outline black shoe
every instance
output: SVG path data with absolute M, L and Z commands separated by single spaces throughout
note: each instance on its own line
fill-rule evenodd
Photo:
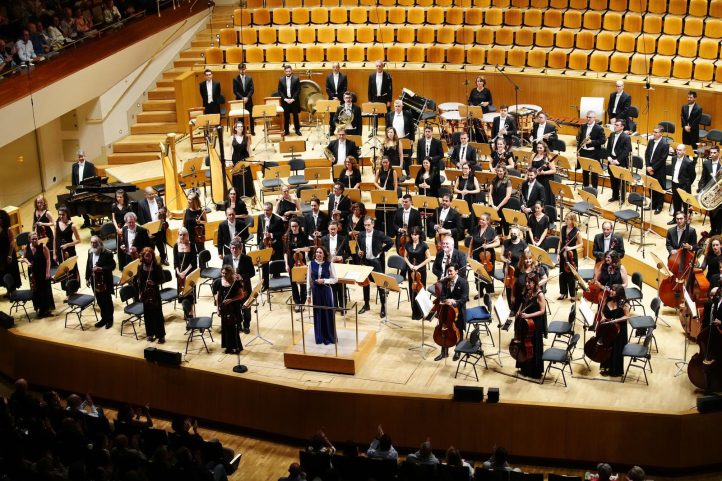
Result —
M 481 297 L 480 294 L 477 293 L 473 298 L 475 300 L 481 299 L 479 298 Z
M 298 130 L 295 130 L 295 133 L 297 136 L 301 136 L 302 135 L 300 131 L 301 130 L 296 129 Z
M 95 323 L 94 325 L 97 329 L 98 328 L 102 327 L 106 325 L 105 321 L 101 321 L 103 320 L 100 321 Z
M 169 266 L 169 263 L 167 259 L 165 260 L 163 260 L 162 263 L 163 266 Z
M 386 318 L 386 313 L 385 308 L 382 308 L 380 312 L 380 317 L 382 318 Z
M 112 320 L 111 322 L 105 324 L 105 329 L 109 329 L 112 328 L 113 324 Z
M 661 213 L 662 209 L 663 208 L 657 208 L 655 209 L 654 210 L 654 214 L 657 215 Z
M 164 344 L 166 342 L 164 337 L 162 337 L 158 339 L 158 344 Z
M 244 334 L 250 334 L 250 328 L 248 327 L 244 327 L 243 330 Z
M 437 356 L 434 359 L 434 361 L 438 362 L 447 357 L 449 355 L 442 352 Z
M 149 336 L 147 339 L 148 342 L 154 342 L 155 340 L 155 336 Z
M 453 356 L 453 361 L 458 361 L 460 357 L 460 353 L 456 352 L 455 352 Z
M 367 305 L 364 305 L 359 311 L 358 313 L 361 314 L 363 314 L 369 311 L 370 309 L 371 308 Z
M 673 219 L 671 220 L 668 222 L 667 221 L 667 225 L 675 225 L 676 223 L 677 222 Z
M 284 136 L 286 136 L 290 135 L 290 132 L 288 131 L 284 131 Z
M 613 197 L 615 196 L 611 197 L 608 201 L 609 203 L 614 202 L 619 201 L 619 197 Z
M 252 130 L 251 132 L 251 136 L 255 136 L 256 135 L 255 131 Z

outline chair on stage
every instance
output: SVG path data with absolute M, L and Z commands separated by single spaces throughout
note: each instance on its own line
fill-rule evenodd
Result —
M 269 275 L 267 294 L 267 298 L 269 305 L 269 310 L 272 310 L 271 292 L 275 292 L 290 291 L 292 281 L 286 270 L 285 260 L 281 259 L 271 260 L 268 265 Z
M 627 299 L 630 303 L 630 308 L 639 307 L 643 310 L 643 313 L 646 317 L 646 311 L 641 301 L 642 301 L 643 296 L 642 292 L 643 278 L 642 274 L 638 272 L 634 272 L 631 277 L 632 282 L 634 286 L 625 288 L 625 295 Z
M 587 227 L 587 237 L 588 235 L 588 224 L 592 216 L 596 219 L 598 229 L 599 227 L 599 216 L 601 213 L 601 205 L 598 200 L 598 192 L 596 188 L 589 186 L 577 191 L 579 193 L 583 200 L 572 205 L 570 210 L 581 217 L 587 217 L 587 222 L 585 223 Z
M 12 315 L 14 309 L 17 311 L 22 308 L 29 322 L 31 322 L 29 315 L 25 306 L 26 303 L 32 301 L 33 291 L 29 289 L 25 290 L 17 290 L 13 276 L 8 273 L 3 276 L 3 282 L 8 292 L 11 305 L 9 310 L 9 314 Z
M 475 328 L 475 329 L 479 329 L 482 325 L 490 339 L 493 347 L 495 343 L 489 326 L 492 320 L 492 317 L 487 306 L 482 305 L 466 309 L 466 324 Z M 502 275 L 503 277 L 503 270 Z
M 576 303 L 571 305 L 567 321 L 557 320 L 550 322 L 547 329 L 549 334 L 554 334 L 554 338 L 552 341 L 551 346 L 553 347 L 556 342 L 565 338 L 569 343 L 569 338 L 573 336 L 574 332 L 574 326 L 576 319 Z
M 541 241 L 540 248 L 548 253 L 551 259 L 555 265 L 559 264 L 558 252 L 560 237 L 558 236 L 547 236 Z
M 407 267 L 403 257 L 396 255 L 390 255 L 387 259 L 387 266 L 391 269 L 396 269 L 396 273 L 389 274 L 394 278 L 400 289 L 398 292 L 397 303 L 397 310 L 400 305 L 400 298 L 401 290 L 405 290 L 407 294 L 407 301 L 410 301 L 410 293 L 408 284 L 405 277 L 400 274 Z M 378 296 L 378 289 L 377 294 Z
M 221 277 L 221 268 L 209 267 L 208 263 L 211 259 L 211 252 L 205 249 L 198 254 L 199 269 L 201 269 L 200 276 L 204 281 L 198 286 L 198 295 L 200 295 L 200 288 L 204 285 L 208 285 L 212 287 L 213 282 Z
M 66 312 L 64 327 L 67 328 L 68 326 L 67 322 L 68 316 L 73 314 L 77 315 L 79 324 L 82 330 L 84 331 L 84 326 L 81 319 L 82 314 L 84 310 L 91 306 L 95 307 L 96 301 L 94 295 L 77 293 L 80 287 L 78 279 L 71 279 L 67 281 L 66 289 L 69 294 L 67 302 L 70 309 Z M 99 321 L 96 310 L 92 309 L 97 322 Z
M 136 322 L 140 325 L 143 321 L 144 307 L 142 302 L 134 300 L 137 296 L 137 291 L 135 287 L 131 285 L 125 285 L 120 290 L 120 295 L 121 301 L 126 303 L 126 304 L 122 311 L 129 316 L 129 317 L 121 321 L 121 326 L 120 333 L 122 337 L 126 324 L 130 324 L 134 333 L 135 339 L 138 340 L 137 330 L 135 326 Z
M 646 372 L 648 365 L 650 373 L 652 373 L 650 345 L 654 337 L 654 328 L 652 327 L 647 329 L 643 344 L 629 343 L 624 346 L 622 354 L 624 358 L 628 358 L 630 359 L 621 382 L 625 382 L 630 368 L 634 367 L 642 370 L 646 384 L 649 385 L 648 378 Z
M 196 118 L 199 116 L 204 115 L 204 107 L 193 107 L 188 109 L 189 119 L 189 135 L 191 147 L 191 151 L 195 151 L 195 145 L 205 145 L 206 142 L 202 127 L 196 125 Z
M 561 475 L 552 473 L 548 473 L 547 478 L 548 481 L 583 481 L 581 476 L 575 476 Z
M 645 315 L 643 316 L 634 316 L 629 319 L 629 326 L 632 330 L 629 335 L 629 339 L 631 342 L 632 337 L 636 337 L 638 342 L 646 335 L 649 329 L 656 329 L 657 322 L 659 318 L 659 311 L 661 307 L 661 301 L 659 297 L 655 297 L 650 303 L 650 307 L 655 316 L 653 317 Z M 659 352 L 655 335 L 653 337 L 653 341 L 655 346 L 655 350 Z
M 210 338 L 211 342 L 215 342 L 212 336 L 212 317 L 206 316 L 190 317 L 186 322 L 186 331 L 188 331 L 188 335 L 186 343 L 186 348 L 185 352 L 187 355 L 189 344 L 192 342 L 194 338 L 199 337 L 202 341 L 207 353 L 210 353 L 205 338 L 206 332 Z
M 463 361 L 465 369 L 468 364 L 472 366 L 477 383 L 479 380 L 477 369 L 477 365 L 479 361 L 484 360 L 485 368 L 488 369 L 488 365 L 485 357 L 480 338 L 480 330 L 478 324 L 472 331 L 468 339 L 463 339 L 458 343 L 454 349 L 455 354 L 459 354 L 461 355 L 458 362 L 456 372 L 454 377 L 457 378 L 462 363 Z M 488 331 L 488 326 L 486 328 Z
M 164 284 L 168 282 L 172 282 L 173 278 L 171 271 L 163 268 L 162 273 L 162 283 L 160 287 L 160 293 L 161 303 L 164 304 L 172 302 L 174 303 L 174 309 L 176 309 L 178 297 L 179 294 L 177 289 L 172 287 L 166 287 L 164 288 L 162 284 Z
M 580 338 L 580 334 L 574 334 L 569 340 L 564 349 L 552 347 L 545 350 L 542 355 L 542 361 L 548 362 L 547 367 L 539 384 L 543 384 L 547 375 L 551 369 L 555 369 L 561 372 L 565 388 L 567 385 L 565 371 L 569 367 L 570 375 L 574 376 L 571 365 L 572 358 L 572 354 Z M 556 365 L 561 363 L 561 368 Z

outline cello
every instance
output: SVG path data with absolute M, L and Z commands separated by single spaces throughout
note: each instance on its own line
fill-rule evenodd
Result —
M 532 302 L 542 290 L 537 290 L 530 296 L 526 298 L 525 303 L 522 310 L 517 314 L 514 329 L 514 337 L 509 345 L 509 352 L 512 358 L 520 363 L 524 363 L 533 358 L 534 354 L 533 336 L 535 331 L 536 324 L 534 320 L 529 318 L 523 318 L 519 315 L 525 313 L 527 309 L 532 306 Z
M 433 337 L 434 341 L 442 347 L 447 348 L 455 346 L 459 342 L 461 335 L 456 324 L 456 320 L 459 313 L 458 308 L 447 303 L 441 300 L 442 286 L 442 282 L 450 283 L 452 279 L 446 279 L 435 284 L 435 295 L 436 297 L 432 311 L 437 313 L 438 323 L 434 330 Z
M 591 360 L 595 362 L 602 363 L 607 361 L 611 358 L 614 343 L 621 330 L 619 323 L 627 320 L 630 316 L 624 316 L 617 319 L 609 320 L 603 318 L 603 309 L 606 304 L 609 290 L 605 289 L 596 315 L 594 320 L 593 327 L 595 334 L 585 343 L 584 350 L 585 355 Z
M 722 390 L 722 327 L 713 325 L 714 319 L 710 319 L 710 325 L 701 330 L 697 337 L 697 342 L 700 348 L 699 352 L 693 355 L 689 362 L 687 372 L 690 382 L 698 388 L 707 391 L 718 391 Z M 719 296 L 714 298 L 713 303 L 719 303 Z

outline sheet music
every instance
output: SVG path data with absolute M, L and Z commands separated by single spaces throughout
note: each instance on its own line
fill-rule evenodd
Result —
M 416 295 L 415 300 L 422 312 L 424 317 L 428 316 L 429 312 L 430 312 L 433 305 L 430 294 L 427 289 L 421 289 Z
M 693 301 L 688 292 L 686 288 L 684 288 L 683 291 L 685 303 L 688 308 L 690 311 L 693 317 L 697 318 L 698 317 L 698 313 L 695 302 Z
M 500 323 L 504 323 L 509 317 L 511 311 L 505 299 L 500 294 L 497 298 L 493 307 L 498 317 Z
M 579 309 L 585 322 L 587 326 L 591 326 L 594 321 L 594 314 L 585 298 L 582 298 L 579 304 Z

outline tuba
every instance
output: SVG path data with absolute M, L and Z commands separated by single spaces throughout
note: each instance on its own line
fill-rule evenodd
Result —
M 336 116 L 335 122 L 336 130 L 337 131 L 341 129 L 349 129 L 351 126 L 354 119 L 354 115 L 352 111 L 347 109 L 343 108 Z
M 707 183 L 697 196 L 698 201 L 703 209 L 710 211 L 715 209 L 722 205 L 722 169 L 719 169 L 714 179 Z

